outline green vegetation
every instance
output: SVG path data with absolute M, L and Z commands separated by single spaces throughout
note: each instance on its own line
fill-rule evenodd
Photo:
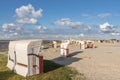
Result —
M 83 74 L 78 74 L 77 71 L 76 71 L 72 68 L 65 66 L 59 65 L 51 61 L 45 60 L 44 61 L 44 73 L 42 74 L 36 75 L 29 77 L 25 78 L 21 76 L 14 73 L 6 67 L 7 61 L 7 56 L 3 55 L 0 55 L 0 80 L 85 80 L 85 78 Z
M 9 50 L 7 49 L 1 49 L 0 52 L 7 52 Z

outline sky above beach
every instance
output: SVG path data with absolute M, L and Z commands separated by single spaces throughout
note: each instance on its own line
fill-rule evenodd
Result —
M 30 38 L 34 38 L 55 39 L 63 37 L 67 38 L 69 37 L 70 38 L 75 37 L 80 39 L 81 38 L 105 39 L 109 39 L 113 38 L 120 39 L 120 1 L 118 0 L 12 0 L 14 1 L 8 0 L 2 0 L 0 4 L 0 11 L 1 9 L 0 16 L 0 39 L 19 39 Z

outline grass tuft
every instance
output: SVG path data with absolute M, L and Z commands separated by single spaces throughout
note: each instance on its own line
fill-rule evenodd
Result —
M 1 49 L 0 52 L 7 52 L 9 50 L 7 49 Z

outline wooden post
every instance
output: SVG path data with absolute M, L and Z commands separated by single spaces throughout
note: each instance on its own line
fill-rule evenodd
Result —
M 52 48 L 54 48 L 54 44 L 52 42 Z
M 80 50 L 81 48 L 81 42 L 80 44 Z
M 43 63 L 44 65 L 43 60 L 43 56 L 39 56 L 39 73 L 43 73 L 44 72 L 44 68 Z
M 69 49 L 66 49 L 66 57 L 69 57 Z

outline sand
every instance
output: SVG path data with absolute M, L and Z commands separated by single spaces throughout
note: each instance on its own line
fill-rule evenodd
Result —
M 70 53 L 70 57 L 66 58 L 62 57 L 60 54 L 60 48 L 55 48 L 57 49 L 51 48 L 42 50 L 41 54 L 45 57 L 43 58 L 46 59 L 51 60 L 59 64 L 63 65 L 67 65 L 71 67 L 74 67 L 79 73 L 83 73 L 85 76 L 87 80 L 120 80 L 120 43 L 114 43 L 116 44 L 110 43 L 94 43 L 99 47 L 97 48 L 91 49 L 87 49 L 83 50 L 79 49 L 79 46 L 74 45 L 70 45 L 69 48 Z

